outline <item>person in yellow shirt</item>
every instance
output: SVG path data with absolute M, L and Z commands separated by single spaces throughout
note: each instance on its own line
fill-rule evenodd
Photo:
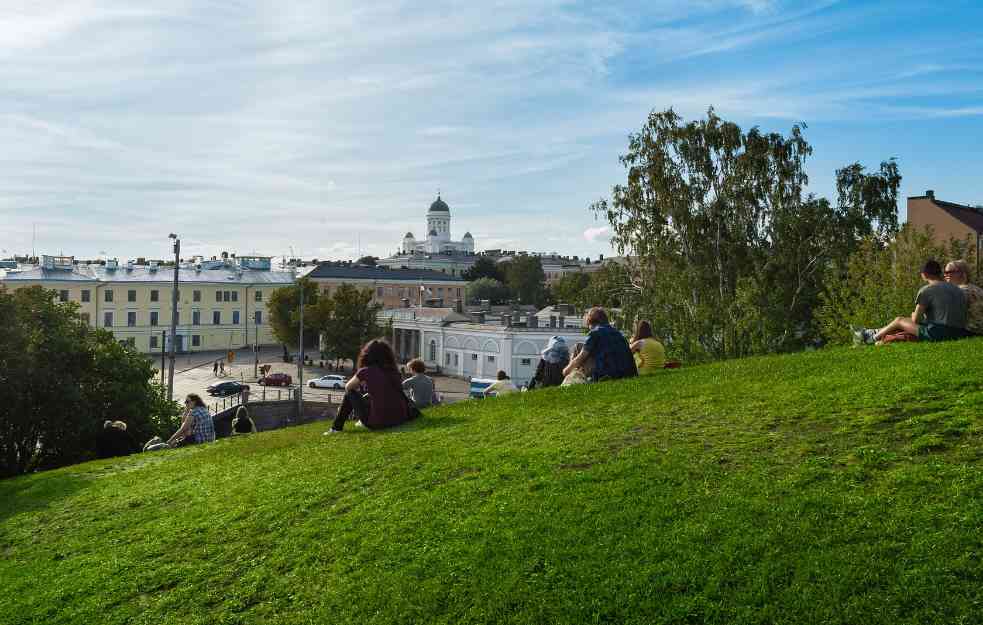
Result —
M 500 396 L 512 393 L 518 392 L 518 388 L 514 386 L 506 372 L 500 369 L 497 373 L 497 381 L 485 388 L 483 392 L 485 396 L 493 395 Z
M 631 340 L 630 349 L 635 355 L 639 375 L 651 375 L 663 369 L 666 359 L 664 346 L 654 338 L 651 323 L 646 320 L 639 320 L 636 325 L 635 333 Z

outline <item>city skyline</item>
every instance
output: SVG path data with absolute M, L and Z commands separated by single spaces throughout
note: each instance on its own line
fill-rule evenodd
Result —
M 939 198 L 965 204 L 983 203 L 972 156 L 983 130 L 982 8 L 973 2 L 792 2 L 753 0 L 683 2 L 615 3 L 598 8 L 575 3 L 504 1 L 488 6 L 429 3 L 425 6 L 246 2 L 230 7 L 179 1 L 145 9 L 113 0 L 69 3 L 41 1 L 6 10 L 0 22 L 0 75 L 6 96 L 0 110 L 0 140 L 5 145 L 0 182 L 0 250 L 29 254 L 36 224 L 36 251 L 90 257 L 168 257 L 170 231 L 181 235 L 183 255 L 216 256 L 223 251 L 340 259 L 394 253 L 407 230 L 416 233 L 439 189 L 454 215 L 453 237 L 471 231 L 480 249 L 504 248 L 595 257 L 612 255 L 605 223 L 594 219 L 587 208 L 625 178 L 617 159 L 649 111 L 673 107 L 687 119 L 700 118 L 711 105 L 726 119 L 783 133 L 801 121 L 816 152 L 809 162 L 810 190 L 833 199 L 833 170 L 856 160 L 874 169 L 882 160 L 897 156 L 902 174 L 902 197 L 934 189 Z

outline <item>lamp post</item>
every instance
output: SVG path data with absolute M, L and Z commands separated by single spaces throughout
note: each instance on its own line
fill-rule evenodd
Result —
M 174 378 L 176 351 L 176 337 L 178 305 L 178 289 L 179 273 L 180 251 L 180 240 L 176 234 L 172 233 L 168 237 L 174 240 L 173 250 L 175 255 L 175 259 L 173 280 L 171 321 L 169 358 L 168 387 L 168 397 L 169 401 L 173 401 Z

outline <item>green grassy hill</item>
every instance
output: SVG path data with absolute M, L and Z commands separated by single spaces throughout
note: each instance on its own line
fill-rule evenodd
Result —
M 384 433 L 359 431 L 323 438 L 323 425 L 307 426 L 187 449 L 98 462 L 0 482 L 0 623 L 851 623 L 954 623 L 983 621 L 983 451 L 983 340 L 943 345 L 906 345 L 753 359 L 668 371 L 655 378 L 533 393 L 439 408 L 417 424 Z

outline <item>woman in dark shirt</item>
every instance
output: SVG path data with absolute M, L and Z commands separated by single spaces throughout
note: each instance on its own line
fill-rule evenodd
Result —
M 402 424 L 409 419 L 406 396 L 402 392 L 401 379 L 392 348 L 385 341 L 377 339 L 371 341 L 364 346 L 359 354 L 356 374 L 346 383 L 346 394 L 332 426 L 325 434 L 341 432 L 347 420 L 354 415 L 368 429 L 381 429 Z

